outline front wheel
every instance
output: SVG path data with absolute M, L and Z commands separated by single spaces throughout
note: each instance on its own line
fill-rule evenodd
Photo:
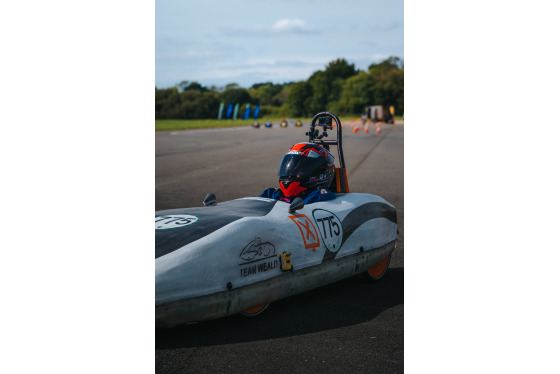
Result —
M 368 269 L 367 271 L 363 273 L 364 278 L 368 280 L 375 281 L 379 280 L 383 277 L 387 270 L 390 262 L 391 254 L 387 256 L 387 257 L 377 264 Z
M 269 307 L 270 303 L 266 303 L 268 304 L 264 304 L 247 309 L 241 312 L 242 315 L 246 317 L 253 317 L 257 316 L 263 312 Z

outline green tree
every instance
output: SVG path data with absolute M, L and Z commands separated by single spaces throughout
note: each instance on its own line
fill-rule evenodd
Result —
M 298 82 L 291 85 L 289 92 L 287 96 L 288 114 L 296 117 L 310 115 L 309 106 L 313 91 L 311 85 L 306 82 Z
M 241 104 L 242 103 L 252 103 L 253 101 L 251 96 L 247 90 L 242 88 L 231 88 L 227 89 L 220 95 L 222 100 L 226 103 L 232 102 Z
M 362 112 L 365 107 L 372 104 L 374 81 L 372 76 L 366 72 L 362 72 L 357 75 L 351 77 L 345 80 L 340 93 L 340 97 L 333 106 L 333 110 L 341 115 L 352 114 L 358 114 Z
M 279 104 L 274 97 L 282 88 L 282 86 L 270 84 L 263 84 L 249 90 L 249 94 L 257 101 L 262 105 L 271 105 L 278 106 Z
M 308 83 L 309 83 L 312 89 L 309 102 L 309 110 L 307 114 L 315 113 L 320 112 L 327 110 L 330 92 L 330 84 L 325 72 L 321 71 L 317 71 L 308 79 Z
M 402 115 L 404 110 L 404 70 L 398 69 L 397 70 L 393 70 L 378 78 L 373 88 L 373 94 L 376 104 L 380 104 L 386 107 L 394 105 L 396 114 Z
M 211 91 L 201 91 L 194 89 L 188 89 L 180 94 L 181 99 L 181 103 L 177 119 L 178 118 L 185 119 L 190 119 L 211 118 L 216 116 L 218 112 L 220 103 L 219 95 L 215 92 Z
M 332 61 L 326 66 L 324 71 L 316 71 L 306 81 L 275 84 L 271 82 L 257 83 L 247 90 L 234 83 L 227 84 L 223 93 L 214 85 L 209 89 L 196 82 L 183 81 L 173 88 L 155 90 L 155 118 L 215 118 L 221 101 L 227 104 L 231 102 L 240 104 L 240 116 L 247 103 L 252 105 L 261 104 L 261 115 L 273 115 L 310 116 L 322 111 L 332 111 L 340 115 L 360 114 L 366 106 L 379 104 L 387 107 L 393 105 L 397 114 L 404 114 L 404 63 L 400 58 L 392 56 L 383 61 L 371 64 L 366 72 L 357 70 L 354 65 L 341 58 Z
M 225 90 L 233 89 L 237 88 L 241 88 L 240 87 L 237 83 L 230 83 L 225 86 Z
M 369 66 L 369 71 L 373 76 L 377 77 L 382 76 L 389 73 L 389 72 L 398 70 L 403 69 L 403 65 L 401 60 L 397 57 L 392 56 L 379 63 L 374 63 Z
M 327 66 L 325 70 L 325 75 L 329 81 L 333 81 L 336 79 L 340 78 L 344 80 L 352 76 L 357 74 L 359 72 L 355 68 L 354 64 L 350 64 L 343 58 L 339 58 L 330 62 Z
M 178 112 L 181 102 L 180 96 L 176 87 L 173 87 L 168 89 L 158 90 L 156 87 L 155 98 L 155 114 L 156 118 L 162 119 L 166 119 L 177 118 Z
M 312 97 L 310 101 L 310 114 L 315 114 L 320 111 L 333 110 L 339 100 L 344 82 L 349 78 L 359 73 L 355 68 L 354 64 L 350 64 L 344 59 L 339 58 L 329 63 L 324 71 L 318 71 L 312 74 L 308 81 L 311 85 L 313 89 Z
M 278 104 L 274 104 L 282 107 L 286 105 L 288 94 L 289 94 L 290 88 L 293 83 L 294 82 L 289 82 L 291 83 L 285 83 L 281 88 L 278 93 L 274 95 L 273 100 L 273 102 Z
M 187 85 L 184 89 L 185 90 L 195 90 L 203 92 L 208 90 L 208 89 L 197 82 L 191 82 L 191 83 Z

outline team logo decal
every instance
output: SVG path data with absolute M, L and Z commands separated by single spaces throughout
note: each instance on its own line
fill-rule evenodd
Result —
M 240 269 L 240 277 L 243 278 L 276 269 L 278 268 L 279 264 L 278 258 L 276 256 L 276 251 L 275 247 L 272 243 L 268 242 L 263 243 L 259 237 L 257 237 L 246 245 L 241 252 L 239 256 L 241 260 L 246 261 L 238 265 L 242 266 Z
M 180 214 L 174 214 L 176 215 L 155 216 L 155 229 L 169 229 L 183 227 L 194 223 L 198 221 L 198 217 L 192 215 Z
M 276 255 L 276 251 L 274 246 L 272 243 L 268 242 L 263 243 L 259 237 L 257 237 L 252 241 L 245 246 L 242 251 L 240 255 L 240 259 L 247 261 L 256 261 L 272 257 Z
M 342 223 L 335 214 L 329 211 L 321 209 L 315 209 L 312 213 L 326 248 L 331 252 L 336 253 L 341 247 L 343 235 L 342 227 Z
M 313 248 L 314 252 L 316 250 L 315 248 L 320 246 L 320 242 L 317 230 L 311 220 L 304 214 L 297 215 L 290 216 L 288 217 L 295 222 L 299 229 L 306 249 Z

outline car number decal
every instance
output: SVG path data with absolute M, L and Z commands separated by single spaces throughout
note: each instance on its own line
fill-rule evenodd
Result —
M 338 217 L 332 212 L 322 209 L 315 209 L 312 213 L 326 248 L 331 252 L 336 253 L 341 247 L 343 236 L 343 231 L 342 224 Z
M 177 228 L 182 227 L 193 224 L 198 221 L 198 217 L 192 215 L 180 214 L 174 215 L 155 216 L 155 228 L 156 230 Z

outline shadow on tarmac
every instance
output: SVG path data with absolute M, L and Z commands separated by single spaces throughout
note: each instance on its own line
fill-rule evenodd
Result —
M 255 318 L 248 318 L 238 315 L 171 329 L 155 329 L 155 350 L 221 345 L 272 339 L 306 334 L 359 324 L 374 318 L 386 310 L 404 303 L 404 268 L 389 268 L 381 281 L 369 282 L 358 276 L 353 277 L 275 302 L 261 315 Z

